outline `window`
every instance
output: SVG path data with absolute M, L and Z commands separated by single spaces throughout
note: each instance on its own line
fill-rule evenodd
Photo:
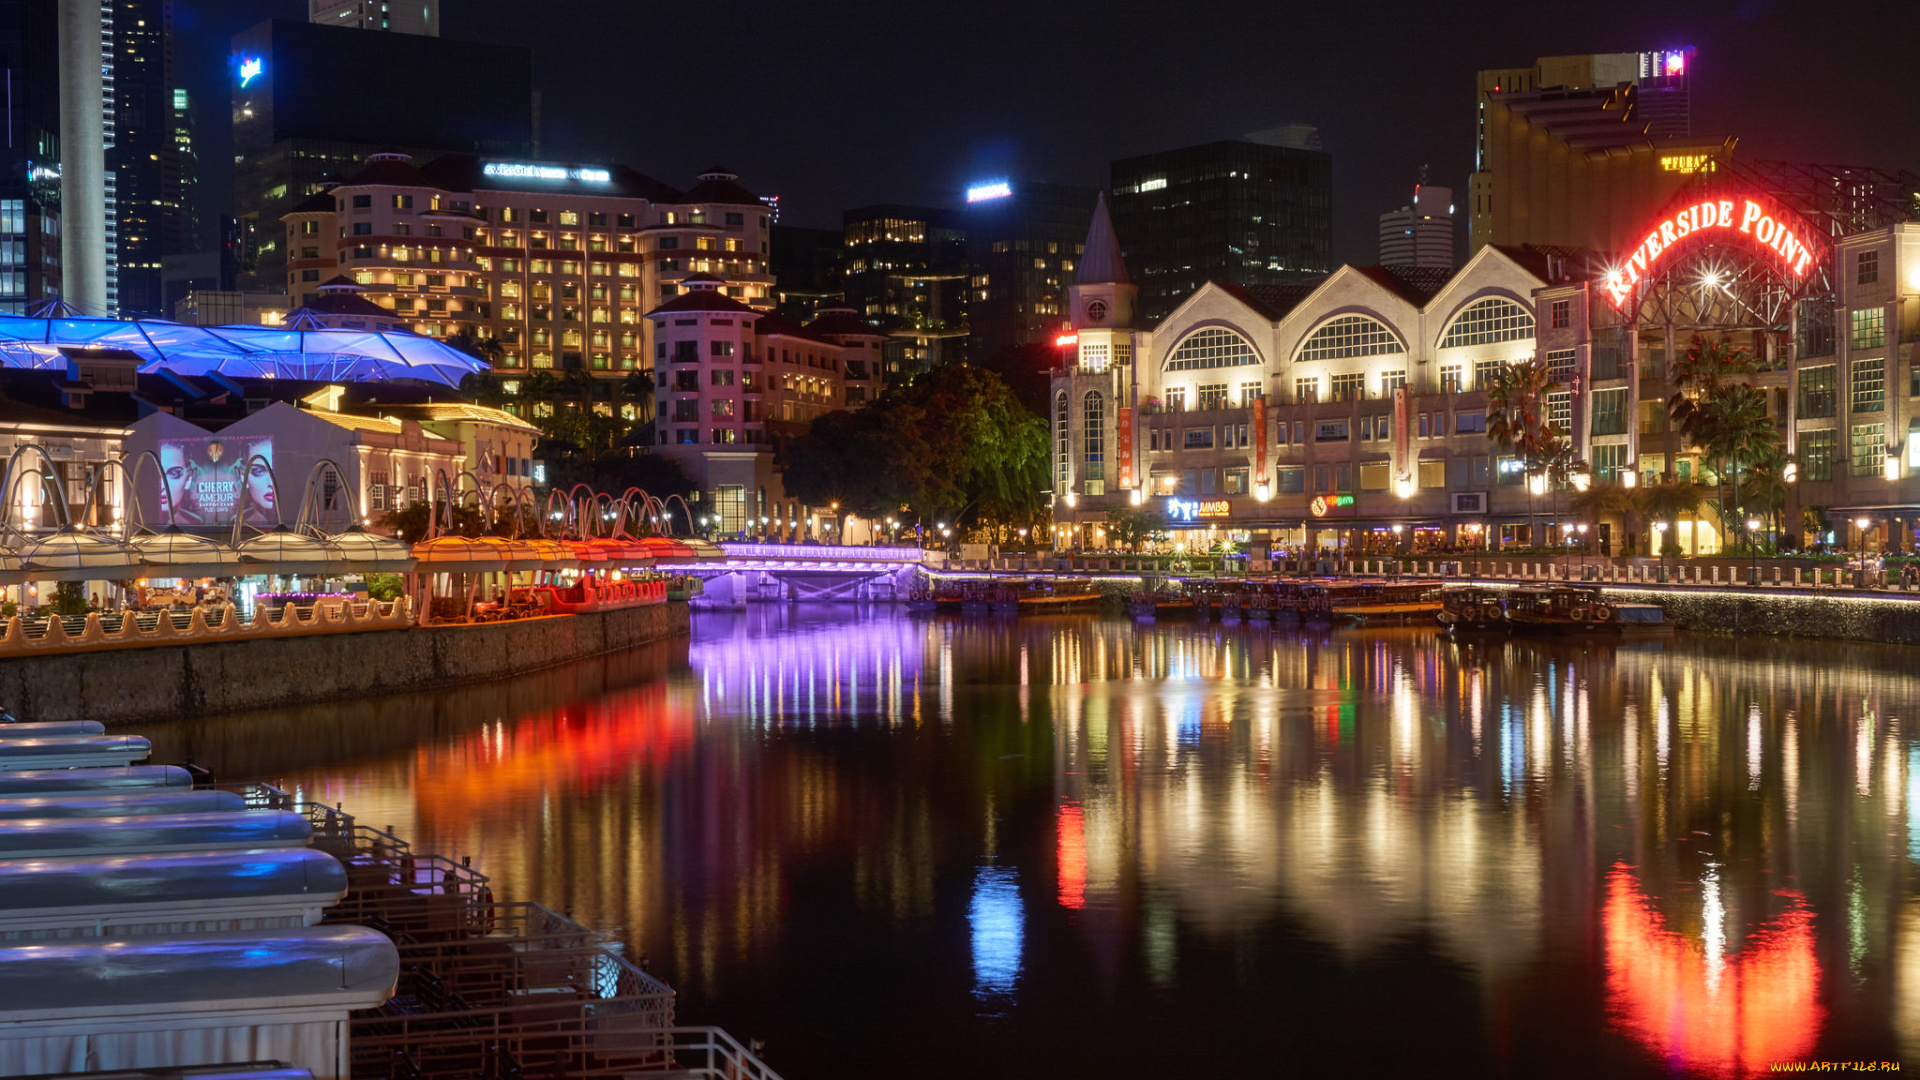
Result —
M 737 441 L 737 431 L 728 427 L 720 429 L 711 429 L 711 443 L 716 444 L 731 444 Z
M 1454 413 L 1454 431 L 1456 435 L 1465 434 L 1484 434 L 1486 427 L 1486 414 L 1482 411 L 1463 411 Z
M 731 358 L 734 354 L 734 342 L 716 340 L 709 343 L 711 356 L 718 358 Z
M 710 371 L 710 383 L 714 386 L 733 386 L 735 379 L 735 372 L 729 369 L 715 369 Z M 678 374 L 693 375 L 697 384 L 697 372 L 681 372 Z
M 1375 418 L 1375 435 L 1378 440 L 1387 440 L 1391 434 L 1391 415 L 1383 414 Z
M 1239 406 L 1244 407 L 1251 407 L 1256 404 L 1260 396 L 1261 383 L 1256 382 L 1241 382 L 1239 386 Z
M 1833 477 L 1833 465 L 1836 449 L 1836 432 L 1831 429 L 1800 431 L 1798 441 L 1799 456 L 1805 472 L 1805 479 L 1812 481 L 1830 481 Z
M 1225 468 L 1222 473 L 1223 486 L 1222 493 L 1227 495 L 1246 494 L 1250 492 L 1249 481 L 1249 469 L 1245 467 Z
M 1277 469 L 1276 473 L 1277 489 L 1280 494 L 1299 494 L 1304 492 L 1305 476 L 1305 468 L 1297 467 Z
M 1475 363 L 1474 389 L 1484 391 L 1492 386 L 1498 374 L 1506 366 L 1506 361 L 1498 360 L 1482 360 Z
M 529 220 L 534 223 L 548 223 L 548 212 L 544 209 L 532 209 L 529 214 Z
M 392 196 L 392 206 L 396 209 L 411 209 L 413 205 L 413 196 L 400 194 L 396 194 Z
M 1535 331 L 1534 318 L 1524 308 L 1508 299 L 1491 297 L 1474 302 L 1456 319 L 1442 339 L 1439 347 L 1445 348 L 1495 343 L 1532 337 Z
M 1459 393 L 1462 389 L 1462 365 L 1458 364 L 1442 365 L 1441 372 L 1441 392 L 1446 393 Z
M 1854 359 L 1851 364 L 1851 409 L 1855 412 L 1877 412 L 1884 409 L 1885 387 L 1885 358 Z
M 1625 444 L 1595 444 L 1593 448 L 1593 465 L 1596 477 L 1603 481 L 1615 480 L 1626 469 L 1626 454 L 1627 448 Z
M 1429 416 L 1424 413 L 1418 414 L 1418 422 L 1417 433 L 1419 438 L 1426 438 L 1430 437 L 1430 423 Z
M 1186 409 L 1187 391 L 1185 387 L 1175 387 L 1167 390 L 1167 409 L 1172 412 L 1184 412 Z
M 1447 463 L 1443 460 L 1422 460 L 1417 463 L 1417 484 L 1420 489 L 1442 489 L 1447 486 L 1446 473 Z
M 1570 300 L 1556 300 L 1551 302 L 1550 309 L 1550 327 L 1556 329 L 1564 329 L 1570 327 Z
M 1851 426 L 1851 475 L 1857 477 L 1869 477 L 1882 475 L 1883 459 L 1886 455 L 1884 422 Z
M 1850 349 L 1858 351 L 1882 348 L 1885 343 L 1885 309 L 1881 307 L 1853 309 L 1850 313 Z
M 1198 386 L 1197 391 L 1198 409 L 1203 410 L 1221 409 L 1227 407 L 1227 384 L 1210 384 Z
M 1878 280 L 1878 251 L 1865 251 L 1858 253 L 1856 260 L 1856 282 L 1860 285 L 1875 284 Z
M 319 222 L 316 220 L 305 220 L 301 222 L 300 231 L 302 235 L 317 235 L 319 231 Z
M 1215 441 L 1215 432 L 1212 427 L 1204 428 L 1187 428 L 1183 434 L 1183 446 L 1187 449 L 1210 449 L 1214 447 Z
M 1571 430 L 1572 408 L 1572 395 L 1570 391 L 1557 391 L 1547 394 L 1548 418 L 1549 424 L 1558 426 L 1563 433 Z
M 1635 347 L 1634 332 L 1631 326 L 1594 329 L 1590 349 L 1590 363 L 1591 377 L 1597 380 L 1623 377 Z
M 1405 353 L 1405 347 L 1394 333 L 1380 322 L 1367 316 L 1348 315 L 1335 318 L 1314 332 L 1302 345 L 1296 357 L 1297 362 Z
M 312 269 L 302 270 L 301 280 L 308 282 L 316 282 L 320 279 L 318 270 Z
M 1338 421 L 1321 421 L 1316 426 L 1316 442 L 1343 442 L 1349 440 L 1349 425 L 1346 420 Z
M 1799 374 L 1799 398 L 1797 412 L 1799 418 L 1830 418 L 1836 415 L 1837 369 L 1832 364 L 1818 367 L 1802 368 Z
M 1295 402 L 1304 404 L 1317 402 L 1319 380 L 1317 376 L 1306 377 L 1296 378 L 1295 385 Z
M 1389 485 L 1390 475 L 1389 462 L 1362 462 L 1359 467 L 1360 491 L 1386 491 Z
M 1208 328 L 1197 331 L 1185 338 L 1169 357 L 1165 370 L 1184 370 L 1249 365 L 1259 363 L 1250 344 L 1238 335 L 1224 329 Z
M 1056 395 L 1055 410 L 1056 444 L 1056 487 L 1062 491 L 1067 487 L 1070 475 L 1069 400 L 1067 392 L 1063 391 Z
M 733 399 L 713 399 L 711 403 L 711 418 L 729 418 L 735 415 L 735 403 Z
M 1407 380 L 1407 372 L 1403 369 L 1383 372 L 1381 376 L 1381 394 L 1383 398 L 1392 396 L 1393 390 L 1406 388 Z
M 370 235 L 372 231 L 371 222 L 354 222 L 352 225 L 352 234 L 357 236 L 362 235 Z
M 1331 400 L 1335 402 L 1356 400 L 1364 397 L 1364 373 L 1335 374 L 1331 379 Z
M 1085 467 L 1085 479 L 1090 482 L 1104 481 L 1104 403 L 1100 391 L 1088 391 L 1083 397 L 1083 443 Z M 1089 487 L 1087 494 L 1103 494 Z
M 1576 350 L 1550 350 L 1545 354 L 1547 362 L 1550 380 L 1561 385 L 1569 385 L 1573 379 L 1576 354 Z
M 371 194 L 366 195 L 356 195 L 352 196 L 352 204 L 353 208 L 371 208 Z
M 1592 435 L 1624 435 L 1627 431 L 1628 389 L 1622 388 L 1597 391 L 1592 394 L 1593 410 Z

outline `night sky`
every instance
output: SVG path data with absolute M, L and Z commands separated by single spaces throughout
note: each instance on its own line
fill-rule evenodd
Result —
M 1374 262 L 1377 214 L 1404 204 L 1419 166 L 1463 196 L 1472 150 L 1473 74 L 1479 68 L 1528 65 L 1536 56 L 1694 46 L 1694 134 L 1736 134 L 1741 156 L 1920 169 L 1920 83 L 1906 69 L 1916 24 L 1913 0 L 1830 2 L 1421 3 L 1169 2 L 777 3 L 629 0 L 442 0 L 447 35 L 530 45 L 541 102 L 543 158 L 625 163 L 680 188 L 713 163 L 729 165 L 751 191 L 783 196 L 783 223 L 838 228 L 841 210 L 878 201 L 949 205 L 966 180 L 996 175 L 1104 186 L 1110 159 L 1225 138 L 1294 121 L 1317 124 L 1334 164 L 1335 255 L 1338 262 Z M 225 210 L 229 196 L 226 60 L 231 34 L 266 17 L 305 19 L 305 0 L 177 0 L 177 64 L 200 106 L 205 213 Z

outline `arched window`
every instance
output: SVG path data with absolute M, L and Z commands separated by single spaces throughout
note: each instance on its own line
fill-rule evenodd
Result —
M 1167 371 L 1224 367 L 1258 364 L 1259 360 L 1250 344 L 1245 339 L 1230 331 L 1218 328 L 1206 328 L 1189 335 L 1174 350 L 1165 366 Z
M 1103 466 L 1104 462 L 1104 405 L 1101 393 L 1096 390 L 1090 390 L 1083 397 L 1083 442 L 1085 470 L 1083 479 L 1088 482 L 1088 494 L 1102 494 L 1092 488 L 1097 483 L 1103 486 L 1104 476 Z
M 1069 433 L 1070 407 L 1068 394 L 1063 390 L 1057 394 L 1055 403 L 1056 479 L 1056 489 L 1062 491 L 1066 490 L 1070 477 L 1070 438 Z
M 1499 297 L 1490 297 L 1472 303 L 1457 317 L 1441 340 L 1439 348 L 1495 343 L 1533 337 L 1535 332 L 1534 318 L 1524 307 L 1510 300 Z
M 1376 319 L 1360 315 L 1347 315 L 1335 318 L 1318 329 L 1303 343 L 1297 356 L 1298 361 L 1337 359 L 1404 353 L 1407 349 L 1396 334 Z

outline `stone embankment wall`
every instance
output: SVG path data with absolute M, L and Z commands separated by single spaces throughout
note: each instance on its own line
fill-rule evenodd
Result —
M 681 602 L 582 615 L 556 616 L 508 622 L 103 651 L 0 661 L 0 702 L 22 720 L 45 721 L 90 719 L 109 724 L 151 722 L 465 684 L 516 675 L 689 633 L 688 608 Z
M 1876 642 L 1901 645 L 1920 645 L 1920 598 L 1880 596 L 1846 592 L 1818 592 L 1695 588 L 1634 589 L 1609 587 L 1602 591 L 1607 598 L 1631 602 L 1660 604 L 1669 619 L 1692 631 L 1723 634 L 1780 636 Z

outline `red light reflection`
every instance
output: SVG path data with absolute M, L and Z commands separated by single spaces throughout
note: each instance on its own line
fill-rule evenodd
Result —
M 1676 1065 L 1711 1076 L 1733 1077 L 1766 1074 L 1769 1062 L 1808 1060 L 1825 1015 L 1817 998 L 1820 972 L 1810 912 L 1798 892 L 1778 892 L 1791 907 L 1761 927 L 1738 952 L 1716 961 L 1707 957 L 1695 942 L 1664 927 L 1665 918 L 1648 903 L 1629 867 L 1617 862 L 1609 875 L 1604 925 L 1608 954 L 1608 998 L 1615 1025 Z
M 1063 805 L 1058 811 L 1057 832 L 1058 900 L 1063 907 L 1078 910 L 1084 908 L 1087 865 L 1083 813 L 1080 805 Z

